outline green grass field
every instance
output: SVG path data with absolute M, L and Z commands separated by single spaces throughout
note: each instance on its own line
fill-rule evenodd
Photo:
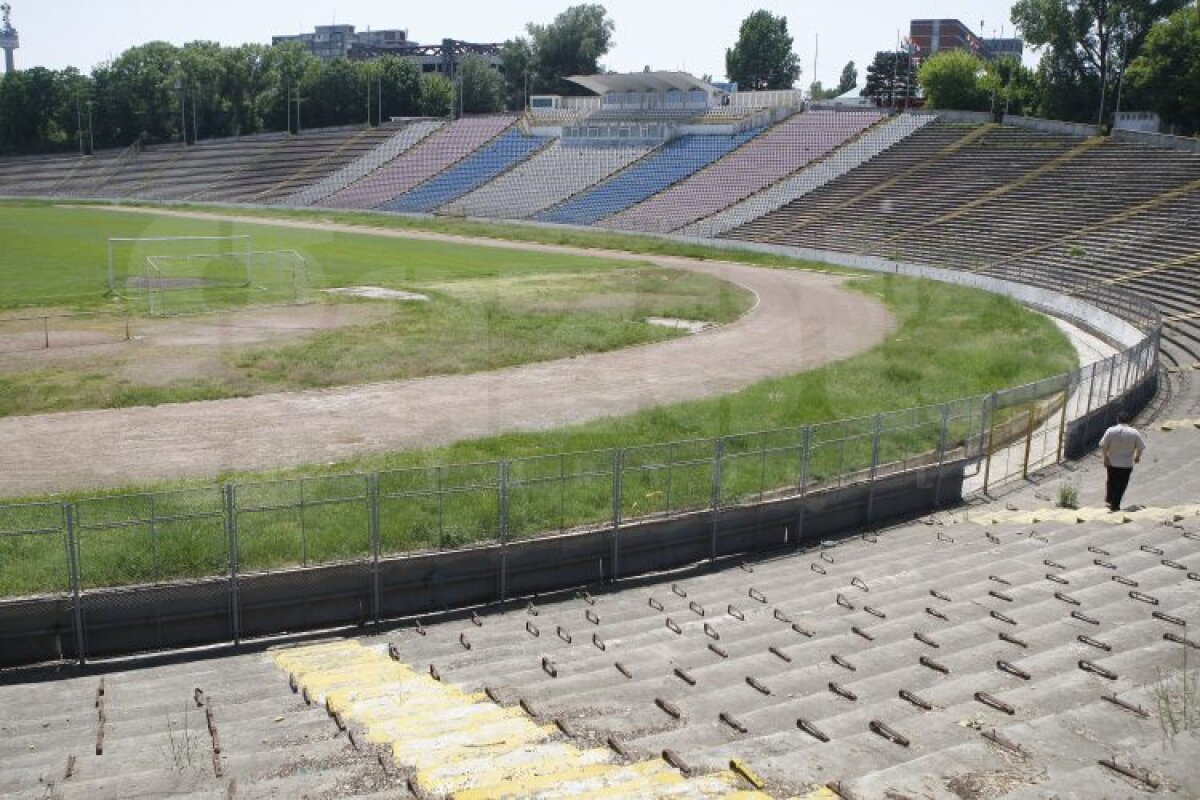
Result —
M 9 203 L 0 215 L 0 237 L 9 244 L 0 262 L 0 360 L 19 323 L 2 319 L 44 312 L 86 312 L 89 316 L 53 321 L 56 335 L 93 336 L 110 345 L 121 342 L 127 317 L 140 346 L 51 348 L 41 357 L 0 361 L 0 416 L 67 410 L 181 402 L 485 370 L 631 346 L 681 336 L 681 332 L 647 323 L 647 317 L 671 317 L 716 322 L 730 322 L 752 305 L 752 294 L 711 277 L 627 261 L 219 221 L 157 217 L 142 213 Z M 225 236 L 251 234 L 255 251 L 294 250 L 306 260 L 304 283 L 310 304 L 342 307 L 346 322 L 307 332 L 207 345 L 180 345 L 218 329 L 213 314 L 194 316 L 200 309 L 211 312 L 292 299 L 285 281 L 282 295 L 265 293 L 257 282 L 247 289 L 225 286 L 160 292 L 156 304 L 192 314 L 185 323 L 148 315 L 145 292 L 126 291 L 125 275 L 141 276 L 146 254 L 205 245 L 157 243 L 118 249 L 117 296 L 106 295 L 108 237 Z M 422 293 L 430 302 L 404 302 L 335 298 L 319 290 L 363 285 Z M 242 309 L 241 330 L 253 327 L 253 310 Z M 39 321 L 22 321 L 26 341 Z M 260 255 L 256 274 L 261 276 L 270 267 Z
M 663 407 L 639 414 L 535 434 L 515 434 L 461 442 L 443 448 L 366 457 L 343 463 L 256 474 L 234 473 L 218 477 L 239 483 L 239 562 L 245 571 L 362 557 L 367 554 L 367 473 L 378 473 L 381 535 L 385 552 L 394 553 L 491 541 L 498 537 L 497 461 L 510 461 L 509 535 L 515 539 L 604 520 L 612 513 L 612 450 L 624 447 L 630 458 L 621 512 L 627 516 L 702 507 L 709 501 L 713 436 L 727 436 L 727 468 L 720 491 L 729 500 L 796 484 L 798 446 L 796 425 L 863 417 L 828 429 L 809 466 L 812 479 L 833 480 L 839 470 L 860 469 L 869 458 L 869 415 L 973 396 L 1064 372 L 1076 365 L 1073 349 L 1052 323 L 1006 299 L 958 287 L 889 276 L 866 276 L 847 284 L 879 298 L 895 313 L 900 327 L 886 342 L 861 355 L 802 374 L 764 381 L 731 396 Z M 103 586 L 219 574 L 226 568 L 226 544 L 220 520 L 221 498 L 213 483 L 177 482 L 77 497 L 84 585 Z M 429 256 L 453 274 L 436 278 L 431 265 L 412 263 L 403 269 L 432 283 L 456 284 L 457 299 L 467 304 L 492 293 L 491 280 L 509 283 L 513 295 L 577 297 L 605 283 L 575 285 L 584 272 L 552 257 L 550 265 L 531 254 L 513 253 L 509 273 L 490 262 L 472 273 L 452 257 L 463 249 L 454 244 L 449 255 L 435 247 Z M 65 557 L 57 537 L 1 537 L 0 542 L 0 596 L 60 590 L 66 585 Z M 915 411 L 913 427 L 890 434 L 882 443 L 884 460 L 928 452 L 937 442 L 938 420 Z M 31 508 L 0 508 L 0 531 L 54 527 L 57 504 Z M 583 260 L 605 278 L 625 272 L 629 265 Z M 324 247 L 323 234 L 286 231 L 289 247 L 311 235 Z M 265 372 L 283 368 L 266 361 L 254 365 Z M 976 423 L 971 420 L 953 435 L 966 434 Z M 72 303 L 88 306 L 77 289 Z M 384 284 L 381 278 L 353 281 Z M 849 448 L 836 442 L 852 436 Z

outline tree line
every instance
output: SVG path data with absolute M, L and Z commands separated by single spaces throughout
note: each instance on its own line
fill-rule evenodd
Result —
M 571 92 L 566 76 L 602 72 L 601 60 L 614 44 L 615 25 L 600 3 L 569 6 L 549 24 L 527 23 L 525 33 L 502 43 L 499 72 L 473 55 L 461 60 L 453 79 L 439 73 L 424 73 L 414 63 L 392 55 L 368 61 L 318 60 L 299 44 L 225 46 L 203 40 L 178 46 L 158 41 L 136 46 L 85 74 L 74 68 L 55 70 L 38 67 L 6 74 L 0 82 L 0 154 L 29 153 L 124 147 L 134 142 L 163 143 L 351 124 L 377 124 L 388 117 L 443 116 L 524 108 L 531 94 Z M 1157 111 L 1176 132 L 1192 134 L 1200 128 L 1200 3 L 1192 0 L 1016 0 L 1010 18 L 1027 43 L 1043 53 L 1038 68 L 1029 70 L 1014 58 L 983 61 L 964 51 L 943 52 L 921 60 L 919 71 L 910 51 L 883 50 L 867 67 L 865 95 L 889 106 L 921 95 L 929 107 L 999 110 L 1073 121 L 1106 122 L 1117 108 Z M 800 79 L 801 68 L 786 18 L 760 9 L 745 18 L 725 56 L 726 76 L 743 90 L 792 89 Z M 853 61 L 844 67 L 837 87 L 808 86 L 811 99 L 827 99 L 852 90 L 859 76 Z
M 1108 125 L 1117 110 L 1156 111 L 1171 131 L 1188 136 L 1200 132 L 1200 18 L 1200 4 L 1190 0 L 1020 0 L 1012 8 L 1012 20 L 1027 42 L 1043 54 L 1036 69 L 1025 68 L 1015 58 L 983 61 L 964 51 L 942 52 L 923 61 L 916 76 L 930 107 L 1020 113 L 1054 119 Z
M 203 40 L 179 46 L 157 41 L 133 47 L 85 74 L 74 68 L 58 70 L 37 67 L 5 74 L 0 81 L 0 154 L 57 152 L 175 142 L 353 124 L 376 124 L 391 117 L 434 117 L 493 112 L 524 107 L 529 93 L 566 90 L 563 76 L 599 72 L 599 60 L 611 47 L 614 25 L 601 5 L 587 4 L 569 8 L 548 25 L 528 24 L 527 35 L 503 43 L 500 72 L 477 55 L 458 60 L 454 76 L 422 71 L 415 63 L 394 55 L 362 61 L 339 58 L 323 62 L 298 42 L 225 46 Z

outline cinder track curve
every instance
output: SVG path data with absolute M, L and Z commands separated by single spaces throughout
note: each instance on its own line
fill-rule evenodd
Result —
M 210 218 L 407 238 L 436 239 L 493 247 L 549 251 L 628 259 L 711 274 L 755 292 L 758 304 L 738 321 L 703 333 L 667 342 L 486 372 L 182 404 L 0 418 L 0 496 L 6 497 L 145 484 L 171 479 L 215 477 L 223 472 L 280 468 L 339 461 L 363 454 L 443 445 L 454 441 L 511 432 L 544 430 L 667 404 L 733 393 L 765 378 L 797 373 L 860 353 L 882 341 L 895 327 L 895 320 L 880 301 L 842 288 L 843 276 L 680 258 L 642 255 L 311 222 L 203 214 Z

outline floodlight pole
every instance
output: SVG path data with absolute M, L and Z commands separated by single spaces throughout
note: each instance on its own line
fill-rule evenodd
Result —
M 187 147 L 187 124 L 185 98 L 183 75 L 181 62 L 175 59 L 174 64 L 177 71 L 175 79 L 174 86 L 179 96 L 180 103 L 181 125 L 180 131 L 182 146 Z
M 88 155 L 94 155 L 94 137 L 92 119 L 93 100 L 88 100 L 86 103 L 88 114 Z
M 79 152 L 81 158 L 84 154 L 83 146 L 82 115 L 79 100 L 78 93 L 75 94 L 75 107 L 77 119 L 77 129 Z

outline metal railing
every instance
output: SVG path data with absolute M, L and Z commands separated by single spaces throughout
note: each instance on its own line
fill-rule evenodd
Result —
M 380 574 L 381 559 L 511 544 L 571 532 L 607 530 L 619 544 L 622 528 L 632 523 L 723 510 L 859 484 L 869 487 L 887 477 L 952 461 L 972 464 L 974 487 L 983 490 L 1058 461 L 1094 429 L 1097 415 L 1115 404 L 1148 399 L 1156 384 L 1160 319 L 1153 307 L 1107 286 L 1087 297 L 1146 333 L 1135 345 L 1103 361 L 1035 383 L 934 405 L 796 427 L 596 451 L 285 480 L 233 483 L 161 492 L 87 497 L 67 501 L 0 505 L 0 598 L 0 613 L 33 597 L 68 602 L 75 653 L 83 660 L 91 637 L 105 633 L 90 629 L 85 609 L 149 588 L 204 584 L 229 596 L 228 640 L 242 639 L 238 579 L 324 565 L 350 565 L 363 570 L 372 586 L 369 616 L 378 621 L 386 604 Z M 507 573 L 500 575 L 497 597 L 504 600 Z M 614 564 L 610 575 L 624 577 Z

